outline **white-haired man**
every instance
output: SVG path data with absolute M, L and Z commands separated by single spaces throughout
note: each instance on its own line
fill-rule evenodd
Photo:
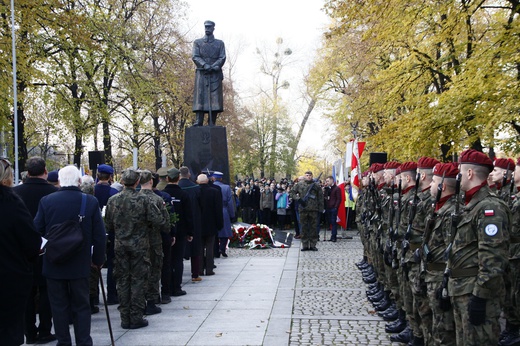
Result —
M 51 226 L 70 220 L 77 220 L 80 212 L 83 196 L 86 196 L 84 217 L 81 224 L 84 236 L 84 242 L 81 248 L 67 262 L 56 264 L 49 261 L 44 254 L 43 259 L 43 276 L 47 278 L 48 293 L 54 322 L 54 326 L 59 345 L 72 345 L 69 329 L 69 322 L 70 310 L 72 313 L 76 345 L 93 345 L 92 339 L 90 335 L 91 319 L 91 312 L 89 298 L 89 278 L 91 264 L 101 268 L 105 258 L 105 246 L 106 238 L 104 225 L 97 200 L 94 196 L 83 194 L 79 188 L 81 181 L 80 171 L 72 165 L 60 169 L 58 179 L 61 186 L 60 190 L 41 199 L 34 222 L 37 230 L 44 236 Z

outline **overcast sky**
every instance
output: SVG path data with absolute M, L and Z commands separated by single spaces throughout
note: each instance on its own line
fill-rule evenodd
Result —
M 190 7 L 189 14 L 190 37 L 196 38 L 204 36 L 204 20 L 211 20 L 215 22 L 215 37 L 225 42 L 228 58 L 236 57 L 233 77 L 242 98 L 246 104 L 260 82 L 259 62 L 258 57 L 255 53 L 257 47 L 275 47 L 276 38 L 282 37 L 285 45 L 292 49 L 296 63 L 284 71 L 282 77 L 292 83 L 288 93 L 281 96 L 285 99 L 289 98 L 292 104 L 296 103 L 295 99 L 300 97 L 300 86 L 295 82 L 302 79 L 302 74 L 313 60 L 320 44 L 321 36 L 328 22 L 328 18 L 321 9 L 323 5 L 323 0 L 267 0 L 259 1 L 237 0 L 187 0 Z M 323 127 L 324 122 L 317 113 L 312 116 L 306 127 L 300 148 L 311 146 L 319 146 L 317 141 L 316 130 Z M 303 107 L 298 107 L 294 112 L 301 112 Z

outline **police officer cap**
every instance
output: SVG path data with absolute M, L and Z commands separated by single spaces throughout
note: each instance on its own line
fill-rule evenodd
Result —
M 50 182 L 54 183 L 58 182 L 58 170 L 55 170 L 48 173 L 47 181 Z
M 114 172 L 113 168 L 109 165 L 105 164 L 102 164 L 98 166 L 97 171 L 100 173 L 104 173 L 112 175 Z
M 168 175 L 167 171 L 168 171 L 166 167 L 162 167 L 157 170 L 157 175 L 158 173 L 159 177 L 166 177 Z
M 434 158 L 426 157 L 421 157 L 418 161 L 417 168 L 422 169 L 431 169 L 440 162 Z
M 437 176 L 440 176 L 446 178 L 456 178 L 459 172 L 457 163 L 449 162 L 451 163 L 439 163 L 434 166 L 433 170 L 433 174 Z
M 459 164 L 468 164 L 484 166 L 488 168 L 491 173 L 494 167 L 491 159 L 485 154 L 474 149 L 464 150 L 460 155 L 459 160 Z
M 212 177 L 219 178 L 223 178 L 223 173 L 218 171 L 214 171 L 216 172 L 213 172 Z
M 204 22 L 204 26 L 215 26 L 215 23 L 213 21 L 207 20 Z
M 178 177 L 179 177 L 180 172 L 177 168 L 173 167 L 167 171 L 167 175 L 170 179 L 174 179 Z
M 135 184 L 140 178 L 140 173 L 136 170 L 132 168 L 126 168 L 122 173 L 121 180 L 124 185 L 130 186 Z
M 514 168 L 515 164 L 513 160 L 509 158 L 499 158 L 495 160 L 494 165 L 496 167 L 497 167 L 508 170 L 514 170 Z

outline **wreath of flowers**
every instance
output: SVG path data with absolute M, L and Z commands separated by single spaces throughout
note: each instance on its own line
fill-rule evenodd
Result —
M 230 240 L 229 247 L 246 247 L 250 249 L 257 248 L 267 248 L 273 245 L 272 230 L 268 226 L 260 224 L 254 224 L 248 227 L 240 226 L 237 227 L 233 226 L 233 235 L 229 238 Z

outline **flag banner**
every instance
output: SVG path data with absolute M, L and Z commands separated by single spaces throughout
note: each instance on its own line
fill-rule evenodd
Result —
M 335 185 L 337 180 L 336 177 L 336 168 L 334 164 L 332 167 L 332 175 Z
M 358 142 L 356 138 L 352 143 L 351 169 L 351 180 L 352 196 L 354 201 L 356 201 L 359 193 L 361 177 L 360 158 L 365 146 L 365 142 Z
M 345 181 L 344 174 L 343 161 L 340 166 L 338 178 L 338 182 L 340 183 L 344 183 Z
M 344 228 L 346 228 L 346 209 L 345 205 L 346 199 L 345 186 L 345 182 L 341 182 L 338 186 L 340 188 L 341 194 L 341 201 L 340 205 L 338 209 L 337 218 L 337 224 Z

